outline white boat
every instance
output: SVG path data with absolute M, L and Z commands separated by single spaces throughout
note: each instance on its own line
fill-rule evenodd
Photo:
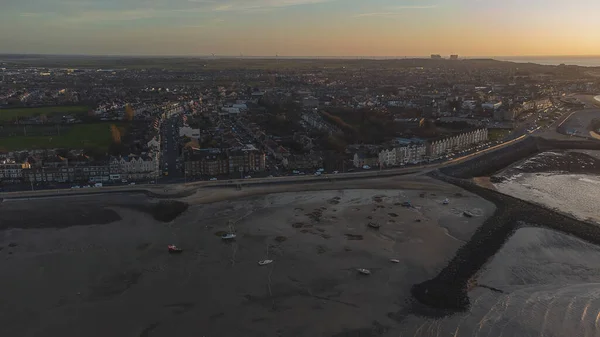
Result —
M 236 234 L 230 233 L 226 234 L 225 234 L 220 237 L 224 240 L 232 240 L 236 238 Z
M 361 274 L 366 275 L 370 275 L 371 273 L 371 271 L 367 269 L 362 268 L 358 268 L 357 271 Z
M 390 259 L 390 262 L 397 263 L 399 263 L 401 261 L 397 259 Z
M 272 260 L 268 260 L 269 259 L 265 260 L 262 260 L 257 263 L 261 266 L 265 265 L 270 264 L 274 261 Z
M 449 199 L 445 198 L 447 199 L 444 199 L 442 203 L 445 205 L 448 205 L 449 203 Z

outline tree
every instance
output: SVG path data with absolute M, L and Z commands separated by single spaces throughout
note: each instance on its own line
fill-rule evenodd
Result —
M 125 120 L 129 121 L 133 120 L 135 113 L 135 112 L 133 109 L 130 105 L 131 104 L 126 104 L 125 109 Z
M 111 135 L 113 143 L 118 144 L 122 143 L 121 142 L 121 132 L 117 126 L 113 124 L 110 127 Z

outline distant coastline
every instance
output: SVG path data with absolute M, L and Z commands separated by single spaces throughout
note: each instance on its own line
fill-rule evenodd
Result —
M 496 57 L 491 57 L 500 61 L 507 61 L 521 63 L 533 63 L 543 65 L 560 65 L 560 64 L 581 66 L 588 67 L 600 67 L 600 56 L 523 56 L 505 57 L 500 56 Z
M 169 59 L 176 59 L 180 58 L 191 59 L 236 59 L 259 60 L 265 59 L 296 60 L 397 60 L 410 59 L 415 60 L 430 59 L 430 56 L 305 56 L 265 55 L 261 56 L 253 55 L 216 55 L 212 56 L 204 55 L 183 55 L 179 56 L 173 55 L 77 55 L 61 54 L 22 54 L 0 53 L 0 59 L 5 61 L 18 60 L 44 59 L 63 60 L 76 58 L 91 59 L 150 59 L 154 58 Z M 558 65 L 562 64 L 575 66 L 590 67 L 600 67 L 600 55 L 596 56 L 490 56 L 467 56 L 459 55 L 459 60 L 490 60 L 505 61 L 519 63 L 530 63 L 542 65 Z M 448 60 L 449 55 L 443 55 L 444 59 Z

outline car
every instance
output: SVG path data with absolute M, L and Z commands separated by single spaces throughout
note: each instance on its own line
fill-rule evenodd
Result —
M 247 176 L 245 176 L 244 179 L 249 179 L 253 178 L 249 175 Z
M 72 186 L 71 189 L 78 189 L 82 187 L 76 185 L 74 186 Z
M 365 170 L 368 170 L 372 168 L 368 165 L 364 165 L 362 168 Z
M 340 172 L 338 171 L 333 171 L 333 174 L 337 174 Z
M 214 177 L 212 178 L 210 178 L 209 181 L 217 181 L 218 179 Z

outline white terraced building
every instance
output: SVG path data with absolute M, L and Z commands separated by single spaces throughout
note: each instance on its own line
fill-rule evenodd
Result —
M 484 128 L 468 132 L 451 137 L 431 142 L 428 148 L 428 156 L 432 159 L 439 158 L 452 151 L 458 151 L 466 149 L 476 144 L 484 142 L 488 140 L 488 130 Z
M 422 161 L 426 155 L 427 147 L 423 144 L 411 144 L 383 150 L 379 153 L 379 161 L 381 165 L 388 166 L 392 166 L 405 165 L 409 163 L 417 163 Z

